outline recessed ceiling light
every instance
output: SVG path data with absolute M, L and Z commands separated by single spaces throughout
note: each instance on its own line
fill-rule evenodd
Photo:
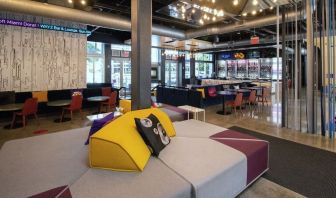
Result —
M 233 5 L 236 6 L 240 3 L 239 2 L 238 0 L 233 0 Z
M 260 9 L 259 12 L 263 12 L 263 9 Z
M 202 19 L 200 19 L 199 22 L 202 26 L 204 23 Z
M 241 15 L 245 17 L 246 15 L 247 17 L 247 13 L 245 12 Z
M 212 1 L 212 3 L 215 3 L 217 1 L 213 0 Z
M 271 5 L 270 10 L 273 10 L 274 7 L 272 6 Z
M 72 4 L 74 2 L 72 0 L 68 0 L 68 3 Z
M 214 16 L 213 15 L 212 21 L 216 21 L 216 17 Z
M 258 1 L 257 0 L 253 0 L 252 4 L 254 5 L 258 5 Z
M 195 13 L 195 9 L 192 9 L 192 13 Z
M 81 0 L 81 4 L 84 5 L 86 5 L 86 1 L 85 0 Z
M 256 15 L 257 11 L 256 13 L 256 10 L 253 10 L 252 13 L 252 15 Z
M 273 0 L 274 3 L 278 1 L 277 0 Z
M 205 13 L 203 17 L 205 19 L 207 19 L 207 15 Z

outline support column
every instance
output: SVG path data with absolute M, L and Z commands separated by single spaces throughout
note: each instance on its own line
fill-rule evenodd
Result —
M 185 56 L 180 56 L 178 59 L 178 86 L 180 86 L 180 87 L 184 86 L 185 78 Z
M 306 90 L 307 98 L 306 96 L 307 104 L 307 123 L 308 127 L 307 129 L 308 133 L 315 133 L 314 131 L 315 127 L 314 118 L 315 113 L 314 110 L 314 55 L 313 26 L 312 15 L 311 0 L 307 0 L 306 5 L 306 11 L 307 37 L 307 62 L 306 66 L 307 70 L 307 86 Z
M 190 84 L 197 84 L 197 82 L 195 74 L 195 57 L 191 56 L 190 59 Z
M 163 48 L 161 51 L 161 62 L 160 75 L 161 85 L 165 85 L 165 66 L 166 58 L 165 51 Z
M 111 65 L 112 53 L 111 44 L 104 44 L 105 51 L 104 49 L 105 55 L 105 83 L 107 83 L 111 84 Z
M 132 71 L 132 83 L 131 87 L 132 95 L 132 110 L 135 110 L 149 108 L 151 105 L 151 52 L 152 18 L 152 0 L 131 0 L 131 30 L 132 34 L 131 43 L 132 50 L 131 55 Z
M 285 7 L 282 7 L 282 50 L 282 93 L 281 120 L 281 125 L 282 127 L 286 127 L 286 119 L 287 113 L 286 109 L 287 105 L 287 73 L 286 54 L 286 11 Z

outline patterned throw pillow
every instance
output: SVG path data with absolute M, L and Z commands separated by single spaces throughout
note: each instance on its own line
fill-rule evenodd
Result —
M 164 149 L 170 142 L 170 139 L 165 130 L 159 121 L 159 120 L 155 115 L 151 114 L 146 118 L 140 119 L 135 117 L 135 121 L 137 128 L 138 131 L 147 145 L 149 146 L 152 151 L 153 156 L 159 156 L 160 151 Z

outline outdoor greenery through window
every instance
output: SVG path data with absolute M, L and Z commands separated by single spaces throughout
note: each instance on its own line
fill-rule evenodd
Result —
M 93 42 L 87 42 L 87 83 L 104 83 L 104 68 L 105 62 L 104 49 L 104 45 L 103 43 Z

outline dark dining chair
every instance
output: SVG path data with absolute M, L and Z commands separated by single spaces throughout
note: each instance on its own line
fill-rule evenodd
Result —
M 102 96 L 108 96 L 108 98 L 111 94 L 111 92 L 112 92 L 110 87 L 103 87 L 102 90 Z
M 23 126 L 24 127 L 26 126 L 26 122 L 27 116 L 32 115 L 34 115 L 35 118 L 38 122 L 37 110 L 38 112 L 38 103 L 37 98 L 29 98 L 25 100 L 22 111 L 20 112 L 14 112 L 13 117 L 12 123 L 11 124 L 11 128 L 13 128 L 16 122 L 16 116 L 22 116 Z
M 61 123 L 63 120 L 65 111 L 69 111 L 70 113 L 71 119 L 72 121 L 73 115 L 73 111 L 79 111 L 81 115 L 82 120 L 83 119 L 82 110 L 82 106 L 83 96 L 81 95 L 76 95 L 72 96 L 72 99 L 70 105 L 67 107 L 63 107 L 62 114 L 60 120 Z
M 109 112 L 111 109 L 116 107 L 117 99 L 117 91 L 116 93 L 115 91 L 111 93 L 109 97 L 109 100 L 107 101 L 101 102 L 100 111 L 101 114 L 101 109 L 104 107 L 106 107 L 106 112 Z

